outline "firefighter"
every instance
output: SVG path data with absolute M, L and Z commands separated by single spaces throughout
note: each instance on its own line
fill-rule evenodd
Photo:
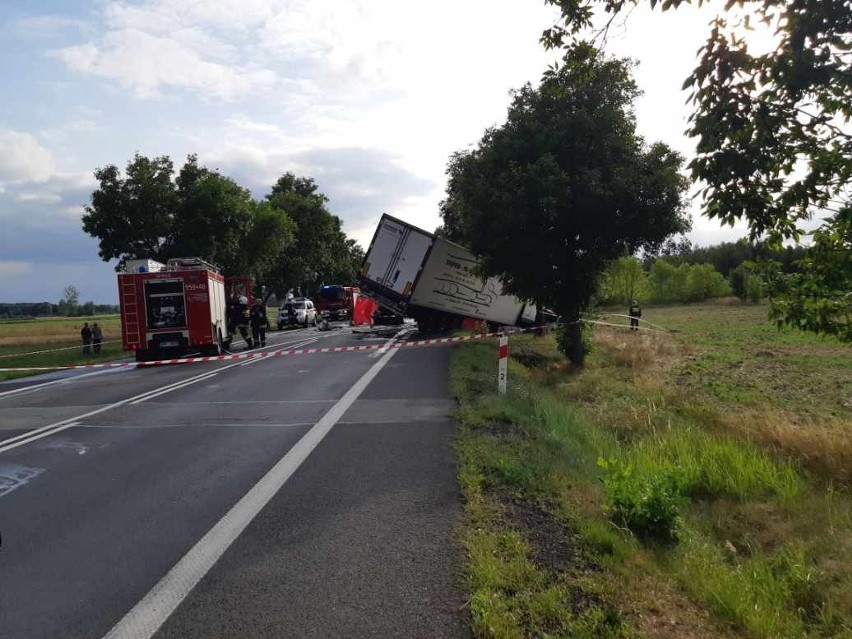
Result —
M 250 319 L 253 339 L 255 343 L 262 347 L 266 345 L 266 331 L 269 326 L 269 321 L 266 309 L 261 299 L 256 297 L 251 313 Z
M 251 318 L 251 310 L 248 305 L 248 300 L 246 296 L 239 296 L 238 309 L 237 326 L 240 334 L 247 344 L 246 350 L 253 349 L 254 345 L 251 335 L 249 335 L 249 330 Z
M 630 307 L 628 312 L 630 319 L 630 323 L 631 331 L 639 331 L 639 319 L 642 315 L 641 307 L 639 306 L 638 301 L 634 299 Z

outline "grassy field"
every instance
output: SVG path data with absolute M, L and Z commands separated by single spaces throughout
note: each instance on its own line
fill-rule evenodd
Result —
M 24 320 L 0 320 L 0 368 L 62 366 L 97 363 L 125 356 L 121 342 L 121 323 L 118 314 L 88 317 L 70 318 L 40 318 Z M 99 355 L 82 356 L 80 331 L 84 322 L 99 324 L 103 331 L 105 342 Z M 45 371 L 0 371 L 0 381 L 37 374 Z M 277 309 L 267 308 L 272 333 L 276 331 L 275 324 Z M 52 351 L 45 354 L 38 351 Z
M 758 637 L 852 637 L 852 350 L 832 341 L 767 325 L 765 306 L 704 304 L 675 308 L 645 309 L 644 320 L 678 332 L 654 333 L 596 327 L 593 349 L 583 370 L 572 370 L 557 353 L 554 338 L 512 337 L 509 395 L 494 396 L 496 347 L 486 343 L 465 345 L 454 352 L 452 386 L 460 402 L 458 447 L 461 483 L 466 499 L 466 520 L 461 537 L 466 549 L 472 623 L 476 637 Z
M 0 320 L 0 368 L 62 366 L 102 362 L 123 356 L 119 315 L 100 316 L 73 318 L 41 318 L 26 320 Z M 80 331 L 84 322 L 99 323 L 104 333 L 104 343 L 100 354 L 82 355 Z M 0 381 L 35 374 L 41 371 L 0 371 Z M 43 350 L 53 351 L 46 353 L 36 353 Z

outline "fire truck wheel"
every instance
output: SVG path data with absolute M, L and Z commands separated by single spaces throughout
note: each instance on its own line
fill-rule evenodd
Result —
M 218 343 L 206 346 L 202 349 L 202 355 L 209 357 L 215 357 L 221 355 L 223 352 L 222 345 Z
M 144 350 L 135 350 L 135 362 L 147 362 L 150 358 L 148 351 Z

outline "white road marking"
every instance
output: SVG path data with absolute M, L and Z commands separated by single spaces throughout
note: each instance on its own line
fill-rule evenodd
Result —
M 207 421 L 202 424 L 196 423 L 175 423 L 171 424 L 167 423 L 155 424 L 130 424 L 124 423 L 108 424 L 104 423 L 96 424 L 77 424 L 77 428 L 94 429 L 101 429 L 134 430 L 157 429 L 188 428 L 201 426 L 205 428 L 214 427 L 230 427 L 234 428 L 251 427 L 261 427 L 284 428 L 315 426 L 315 421 L 301 422 L 289 422 L 285 423 L 271 422 L 223 422 Z
M 389 351 L 394 343 L 401 337 L 413 330 L 413 328 L 409 327 L 402 329 L 386 342 L 383 346 L 373 353 L 367 356 L 371 358 L 377 358 L 381 357 Z M 398 350 L 397 348 L 392 350 Z
M 324 403 L 336 403 L 338 399 L 319 399 L 315 400 L 256 400 L 240 401 L 236 400 L 232 401 L 206 401 L 202 402 L 184 401 L 180 405 L 244 405 L 249 404 L 253 405 L 260 404 L 301 404 Z M 153 404 L 157 404 L 157 402 L 150 402 Z
M 16 465 L 0 464 L 0 497 L 4 496 L 12 491 L 25 485 L 30 481 L 44 472 L 47 469 L 39 468 L 34 468 Z
M 340 419 L 398 350 L 392 349 L 376 362 L 317 423 L 313 426 L 239 502 L 197 542 L 177 564 L 106 634 L 104 639 L 150 639 L 161 626 L 248 525 L 275 495 Z
M 116 368 L 114 369 L 105 369 L 64 378 L 50 381 L 35 385 L 22 387 L 0 393 L 0 399 L 17 394 L 21 394 L 38 390 L 55 385 L 70 383 L 79 379 L 86 378 L 93 376 L 119 371 L 132 370 L 131 368 Z
M 129 371 L 136 370 L 132 365 L 125 368 L 115 368 L 99 370 L 54 380 L 38 384 L 18 388 L 6 391 L 0 392 L 0 400 L 11 396 L 33 392 L 61 384 L 69 384 L 88 377 L 124 371 Z M 300 342 L 306 337 L 304 335 L 299 337 L 292 342 L 288 342 L 286 338 L 280 342 L 273 343 L 269 340 L 267 346 L 254 349 L 244 352 L 254 352 L 264 350 L 275 349 L 281 347 L 296 347 L 301 346 Z M 324 337 L 330 337 L 327 335 L 318 335 L 312 339 L 312 342 Z
M 290 343 L 286 344 L 288 349 L 293 349 L 300 348 L 307 345 L 318 341 L 319 337 L 315 337 L 301 342 Z M 263 359 L 271 359 L 267 357 L 268 358 L 264 358 L 250 359 L 240 364 L 244 366 L 254 363 Z M 275 348 L 276 350 L 278 349 L 274 347 L 267 346 L 265 347 L 261 347 L 266 349 Z
M 137 400 L 130 402 L 131 405 L 137 405 L 148 400 L 180 389 L 212 378 L 217 376 L 219 372 L 213 372 L 203 376 L 194 378 L 184 383 L 177 384 L 152 394 L 147 395 Z
M 29 437 L 18 442 L 6 445 L 0 445 L 0 453 L 7 451 L 59 432 L 78 425 L 78 422 L 75 421 L 70 423 L 65 423 L 63 422 L 40 429 L 38 434 Z
M 27 433 L 0 442 L 0 453 L 4 452 L 74 426 L 81 420 L 113 409 L 127 404 L 137 404 L 146 400 L 210 378 L 226 370 L 243 365 L 244 361 L 239 361 L 219 368 L 214 371 L 210 371 L 151 390 L 132 397 L 121 400 L 94 410 L 41 427 Z M 269 358 L 256 358 L 250 362 L 262 361 Z
M 13 440 L 20 439 L 9 445 L 8 440 L 0 443 L 0 453 L 13 449 L 41 438 L 61 431 L 76 425 L 79 421 L 124 405 L 136 403 L 142 401 L 150 396 L 157 396 L 176 387 L 183 387 L 209 378 L 223 371 L 239 366 L 242 362 L 238 362 L 221 367 L 213 372 L 208 371 L 199 375 L 172 383 L 102 407 L 83 414 L 53 423 L 12 439 Z

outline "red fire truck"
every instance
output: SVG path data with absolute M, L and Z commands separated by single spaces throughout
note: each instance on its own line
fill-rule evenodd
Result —
M 323 319 L 334 320 L 343 320 L 352 318 L 355 297 L 360 293 L 358 287 L 345 286 L 339 285 L 325 285 L 320 288 L 315 304 L 317 311 Z
M 217 355 L 229 347 L 232 336 L 229 330 L 227 315 L 229 306 L 244 295 L 250 308 L 252 302 L 250 280 L 244 276 L 225 278 L 218 268 L 199 258 L 174 258 L 164 264 L 151 260 L 130 260 L 125 267 L 125 272 L 118 275 L 118 280 L 123 344 L 125 350 L 134 352 L 137 361 L 181 356 L 189 352 L 200 352 L 205 355 Z

